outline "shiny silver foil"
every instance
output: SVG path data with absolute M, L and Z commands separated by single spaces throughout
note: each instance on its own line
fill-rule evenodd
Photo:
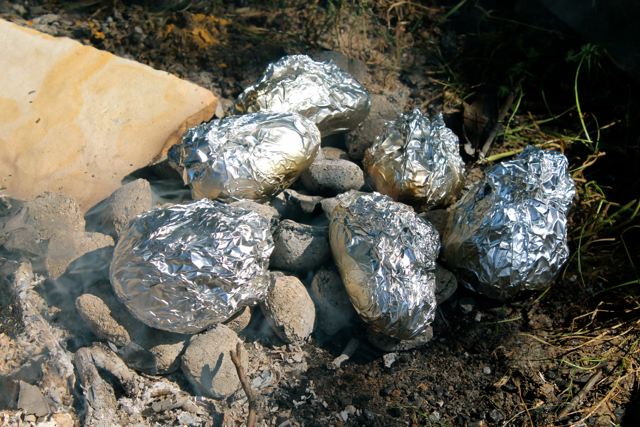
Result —
M 217 199 L 226 203 L 243 200 L 266 201 L 292 184 L 312 163 L 320 149 L 320 134 L 315 124 L 310 120 L 296 113 L 269 113 L 261 112 L 242 116 L 233 116 L 203 124 L 190 129 L 185 133 L 181 144 L 176 144 L 169 150 L 168 159 L 171 165 L 180 172 L 186 185 L 191 187 L 193 199 L 207 198 Z
M 446 262 L 457 274 L 460 280 L 469 288 L 483 294 L 503 301 L 523 290 L 543 290 L 552 283 L 569 255 L 567 243 L 567 212 L 575 192 L 573 180 L 567 171 L 568 161 L 563 154 L 553 151 L 545 151 L 530 145 L 516 159 L 493 166 L 486 171 L 486 177 L 469 191 L 454 208 L 449 219 L 448 232 L 443 242 L 443 252 Z
M 375 190 L 396 200 L 413 205 L 419 212 L 438 206 L 445 206 L 451 204 L 460 192 L 464 182 L 464 164 L 459 153 L 459 139 L 445 124 L 441 113 L 431 121 L 416 108 L 412 113 L 403 114 L 400 119 L 387 122 L 382 133 L 376 139 L 373 145 L 365 152 L 363 167 Z
M 117 244 L 110 270 L 111 283 L 117 295 L 135 317 L 151 327 L 173 332 L 194 334 L 218 322 L 227 320 L 244 306 L 257 304 L 269 293 L 271 283 L 267 269 L 270 255 L 274 248 L 268 220 L 261 214 L 205 199 L 188 203 L 159 208 L 142 214 L 132 220 Z
M 325 62 L 316 62 L 306 55 L 289 55 L 268 66 L 262 79 L 255 85 L 248 87 L 238 98 L 233 110 L 233 114 L 245 114 L 260 111 L 283 112 L 298 112 L 316 123 L 323 137 L 331 134 L 343 132 L 353 129 L 365 120 L 369 113 L 371 103 L 369 95 L 365 88 L 350 75 L 338 67 L 333 61 Z
M 402 339 L 411 339 L 421 334 L 433 320 L 436 306 L 435 293 L 435 263 L 440 247 L 438 233 L 432 225 L 415 214 L 411 207 L 395 202 L 388 197 L 377 193 L 364 193 L 353 191 L 337 196 L 339 203 L 334 210 L 330 228 L 330 240 L 333 256 L 353 305 L 361 317 L 375 329 L 390 336 Z

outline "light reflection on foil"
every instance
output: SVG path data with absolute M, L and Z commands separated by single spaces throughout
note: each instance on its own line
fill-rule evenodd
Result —
M 568 161 L 563 154 L 553 151 L 545 151 L 530 145 L 515 159 L 494 166 L 486 171 L 486 177 L 466 194 L 454 208 L 450 217 L 447 234 L 443 242 L 443 251 L 446 262 L 457 274 L 460 280 L 469 288 L 490 297 L 505 300 L 524 290 L 543 290 L 553 282 L 569 255 L 567 243 L 567 212 L 575 192 L 573 180 L 567 171 Z
M 233 114 L 243 114 L 261 111 L 282 112 L 298 112 L 316 123 L 323 137 L 328 135 L 353 129 L 365 120 L 369 113 L 371 103 L 369 95 L 365 88 L 350 75 L 338 67 L 333 61 L 325 62 L 316 62 L 306 55 L 289 55 L 268 66 L 263 77 L 256 85 L 248 87 L 238 98 L 233 110 Z
M 132 220 L 117 244 L 110 270 L 111 283 L 117 295 L 135 317 L 151 327 L 178 333 L 196 333 L 216 323 L 225 321 L 242 307 L 257 304 L 266 296 L 272 286 L 267 269 L 270 255 L 274 248 L 268 220 L 260 214 L 213 201 L 204 199 L 188 203 L 159 208 L 145 213 Z
M 266 113 L 262 112 L 243 116 L 234 116 L 200 125 L 188 130 L 183 137 L 182 143 L 175 145 L 169 150 L 168 157 L 170 164 L 182 174 L 185 184 L 189 185 L 194 199 L 206 198 L 219 200 L 227 203 L 242 200 L 266 201 L 292 184 L 312 163 L 320 150 L 320 133 L 312 121 L 296 113 Z
M 366 150 L 363 162 L 364 169 L 376 190 L 391 197 L 395 200 L 411 204 L 419 211 L 427 210 L 439 205 L 445 206 L 452 203 L 460 192 L 464 182 L 464 164 L 459 153 L 459 139 L 445 124 L 441 113 L 431 121 L 417 109 L 412 112 L 402 115 L 400 119 L 387 122 L 382 133 L 376 139 L 372 147 Z
M 412 339 L 419 335 L 433 320 L 436 306 L 435 295 L 435 263 L 440 247 L 438 233 L 432 225 L 416 215 L 409 206 L 392 201 L 389 197 L 376 193 L 363 193 L 352 191 L 338 196 L 339 203 L 334 210 L 330 228 L 330 241 L 333 255 L 352 303 L 361 317 L 377 330 L 390 336 L 402 339 Z

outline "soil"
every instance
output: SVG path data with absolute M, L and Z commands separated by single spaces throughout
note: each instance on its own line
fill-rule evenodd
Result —
M 580 237 L 589 216 L 588 190 L 581 192 L 570 218 L 570 248 L 574 255 L 556 283 L 545 291 L 523 294 L 504 304 L 462 288 L 438 308 L 433 339 L 422 348 L 398 353 L 395 363 L 385 368 L 384 353 L 367 344 L 365 324 L 359 323 L 331 337 L 317 331 L 303 348 L 309 368 L 263 395 L 264 407 L 258 416 L 271 426 L 301 425 L 308 426 L 475 426 L 636 425 L 640 419 L 638 340 L 638 305 L 637 274 L 640 234 L 637 222 L 602 232 L 586 247 Z M 379 1 L 359 4 L 339 1 L 299 2 L 212 2 L 171 0 L 143 3 L 117 1 L 31 2 L 12 0 L 0 4 L 0 17 L 58 36 L 64 36 L 171 73 L 209 89 L 222 98 L 234 99 L 244 88 L 258 80 L 267 64 L 286 54 L 337 50 L 367 63 L 367 88 L 370 92 L 391 95 L 400 88 L 409 88 L 411 95 L 406 109 L 418 107 L 431 114 L 444 111 L 447 123 L 462 136 L 463 110 L 479 103 L 462 103 L 464 94 L 483 91 L 499 94 L 517 80 L 488 67 L 481 79 L 460 57 L 463 52 L 489 52 L 492 46 L 476 46 L 484 40 L 473 39 L 472 23 L 499 2 L 471 2 L 450 15 L 452 8 L 466 2 L 436 1 L 423 3 Z M 540 52 L 534 63 L 551 48 L 551 55 L 566 56 L 566 46 L 580 46 L 586 43 L 533 2 L 517 2 L 536 10 L 525 15 L 509 5 L 494 14 L 503 20 L 483 20 L 483 32 L 504 38 L 504 20 L 521 20 L 529 26 L 541 25 L 541 13 L 549 29 L 529 47 Z M 627 191 L 615 190 L 619 207 L 632 200 L 637 181 L 628 181 L 623 162 L 638 158 L 612 149 L 612 157 L 623 163 L 599 161 L 601 166 L 584 176 L 584 181 L 606 176 Z M 267 328 L 258 309 L 244 337 L 268 347 L 285 345 Z M 15 298 L 5 292 L 4 282 L 0 282 L 2 324 L 0 331 L 8 335 L 20 327 L 11 308 Z M 338 356 L 353 337 L 361 342 L 354 355 L 337 370 L 329 370 L 326 364 Z M 566 88 L 550 98 L 547 108 L 560 112 L 572 106 Z M 565 135 L 580 129 L 579 116 L 572 110 L 555 131 Z M 588 160 L 583 146 L 565 146 L 573 168 Z M 553 87 L 573 84 L 574 63 L 570 73 L 558 66 Z M 479 165 L 467 155 L 469 177 L 480 177 L 487 163 Z M 563 419 L 557 415 L 583 389 L 584 397 Z M 499 138 L 489 155 L 518 148 Z M 636 82 L 614 70 L 613 78 L 635 88 Z M 535 98 L 527 106 L 536 115 L 544 104 Z M 528 90 L 541 83 L 535 75 L 528 78 Z M 513 123 L 525 123 L 528 116 L 520 111 Z M 494 52 L 502 58 L 506 54 L 494 40 Z M 588 387 L 589 380 L 599 372 L 603 379 Z M 505 68 L 514 67 L 511 59 L 505 59 Z

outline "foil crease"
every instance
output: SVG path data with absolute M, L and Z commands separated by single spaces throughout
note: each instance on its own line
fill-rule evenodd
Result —
M 493 166 L 486 171 L 486 177 L 468 192 L 453 209 L 449 221 L 447 234 L 443 242 L 443 252 L 446 263 L 455 270 L 459 278 L 468 288 L 493 298 L 506 300 L 523 290 L 543 290 L 553 282 L 569 255 L 567 243 L 567 213 L 575 192 L 573 180 L 567 171 L 568 161 L 563 154 L 553 151 L 545 151 L 530 145 L 516 159 Z
M 368 117 L 371 104 L 369 95 L 365 88 L 350 75 L 338 67 L 335 62 L 316 62 L 306 55 L 289 55 L 268 66 L 262 79 L 255 85 L 248 87 L 239 95 L 233 110 L 234 114 L 254 113 L 260 111 L 283 112 L 297 112 L 314 121 L 318 127 L 323 137 L 331 134 L 344 132 L 355 128 Z
M 432 225 L 415 214 L 411 207 L 393 201 L 387 196 L 376 193 L 363 193 L 352 191 L 337 196 L 339 203 L 334 210 L 330 228 L 330 240 L 333 256 L 353 305 L 363 320 L 380 332 L 401 339 L 411 339 L 419 336 L 433 320 L 436 306 L 435 293 L 435 264 L 440 248 L 439 235 Z
M 364 169 L 375 190 L 391 197 L 395 200 L 413 205 L 419 212 L 438 206 L 445 206 L 453 203 L 464 185 L 464 164 L 459 153 L 459 139 L 445 124 L 441 113 L 431 120 L 424 116 L 419 109 L 403 115 L 399 119 L 387 122 L 381 134 L 377 136 L 375 142 L 365 153 L 363 164 Z
M 208 198 L 217 199 L 226 203 L 243 200 L 266 201 L 291 185 L 312 163 L 320 149 L 320 134 L 315 124 L 310 120 L 296 113 L 269 113 L 261 112 L 242 116 L 233 116 L 199 125 L 188 130 L 184 135 L 181 144 L 176 144 L 169 150 L 168 157 L 169 162 L 182 176 L 185 184 L 190 186 L 194 199 Z
M 194 334 L 216 323 L 227 320 L 244 306 L 255 305 L 266 297 L 271 287 L 268 271 L 269 257 L 274 248 L 268 220 L 260 214 L 206 199 L 160 208 L 141 214 L 130 223 L 117 244 L 110 270 L 110 280 L 116 294 L 134 316 L 151 327 L 173 332 Z

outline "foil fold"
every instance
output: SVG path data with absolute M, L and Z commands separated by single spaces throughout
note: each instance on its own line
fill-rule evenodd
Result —
M 377 136 L 372 147 L 366 150 L 363 162 L 363 167 L 375 190 L 391 197 L 395 200 L 413 205 L 419 212 L 438 206 L 445 206 L 453 203 L 464 185 L 464 164 L 459 153 L 459 139 L 445 124 L 441 113 L 431 120 L 425 117 L 417 107 L 411 112 L 403 115 L 398 119 L 385 123 L 382 133 Z
M 379 332 L 401 339 L 411 339 L 419 336 L 433 320 L 436 306 L 435 293 L 435 264 L 440 248 L 439 235 L 432 225 L 415 214 L 411 207 L 393 201 L 387 196 L 376 193 L 364 193 L 351 191 L 337 196 L 339 203 L 334 210 L 330 226 L 330 242 L 333 256 L 353 305 L 363 320 Z
M 110 269 L 110 279 L 115 293 L 137 319 L 152 327 L 172 332 L 194 334 L 214 324 L 228 319 L 243 307 L 257 304 L 266 297 L 272 286 L 267 269 L 270 255 L 274 248 L 268 221 L 263 215 L 214 201 L 203 199 L 189 203 L 162 207 L 144 213 L 132 220 L 118 241 Z
M 306 55 L 289 55 L 268 66 L 262 79 L 256 84 L 247 88 L 239 95 L 233 110 L 233 114 L 246 114 L 260 111 L 283 112 L 297 112 L 314 121 L 318 127 L 323 137 L 331 134 L 343 132 L 353 129 L 365 120 L 369 113 L 371 103 L 369 95 L 365 88 L 350 75 L 338 67 L 334 61 L 316 62 Z
M 523 290 L 543 290 L 554 281 L 569 255 L 567 243 L 567 213 L 575 193 L 574 182 L 568 172 L 568 161 L 563 154 L 553 151 L 544 151 L 534 146 L 529 146 L 515 159 L 494 166 L 486 171 L 486 177 L 465 194 L 452 211 L 443 245 L 443 255 L 446 262 L 456 273 L 463 284 L 473 290 L 496 299 L 506 300 Z
M 261 112 L 242 116 L 233 116 L 199 125 L 188 130 L 184 135 L 181 143 L 171 147 L 168 153 L 168 161 L 182 175 L 185 185 L 189 185 L 194 199 L 208 198 L 217 199 L 226 203 L 243 200 L 265 202 L 292 184 L 312 163 L 320 149 L 320 134 L 315 124 L 310 120 L 296 113 L 270 113 Z

